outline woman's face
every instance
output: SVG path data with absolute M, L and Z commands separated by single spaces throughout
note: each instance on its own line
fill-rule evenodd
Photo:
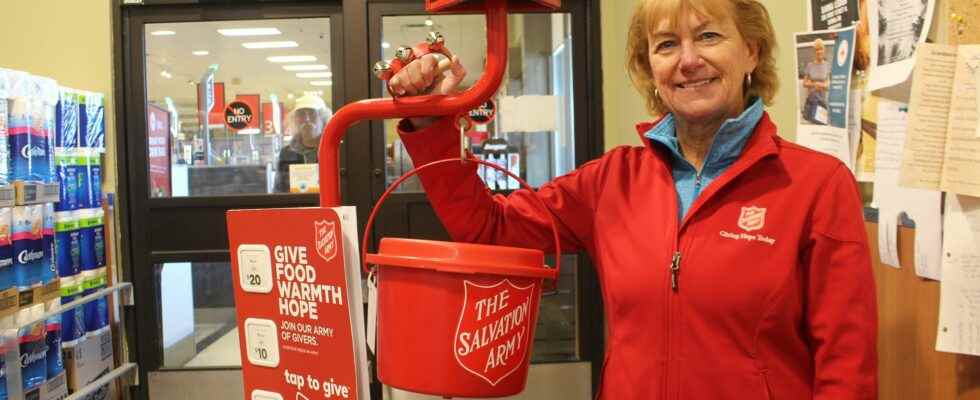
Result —
M 731 17 L 717 20 L 688 10 L 678 17 L 675 29 L 671 29 L 669 20 L 658 21 L 649 38 L 649 62 L 654 80 L 661 100 L 676 118 L 694 122 L 702 122 L 735 117 L 741 113 L 744 107 L 743 83 L 747 74 L 754 70 L 758 62 L 757 46 L 751 46 L 743 39 Z
M 817 62 L 823 62 L 825 59 L 825 46 L 821 43 L 818 42 L 814 47 L 815 57 Z

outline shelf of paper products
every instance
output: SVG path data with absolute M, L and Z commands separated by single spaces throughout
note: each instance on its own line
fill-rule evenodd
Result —
M 56 400 L 66 399 L 108 400 L 113 398 L 114 382 L 121 379 L 127 384 L 136 384 L 138 367 L 133 363 L 122 363 L 118 366 L 114 365 L 113 325 L 124 326 L 119 306 L 131 306 L 133 302 L 131 283 L 117 283 L 62 304 L 57 300 L 20 310 L 14 315 L 0 318 L 0 399 L 18 400 L 23 399 Z M 92 323 L 83 317 L 64 319 L 65 314 L 73 316 L 88 311 L 93 304 L 106 305 L 104 321 L 96 322 L 100 327 L 92 330 Z M 62 329 L 74 330 L 77 334 L 63 334 Z M 52 326 L 59 328 L 52 335 Z M 58 352 L 53 351 L 55 347 L 61 348 Z M 73 319 L 78 323 L 65 322 Z M 83 328 L 76 324 L 89 325 Z

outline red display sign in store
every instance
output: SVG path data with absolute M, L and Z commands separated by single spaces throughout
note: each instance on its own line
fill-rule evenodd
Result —
M 357 260 L 356 216 L 353 207 L 303 208 L 231 211 L 227 213 L 233 272 L 235 278 L 235 296 L 246 400 L 344 399 L 369 399 L 364 340 L 360 272 Z
M 151 197 L 167 197 L 171 196 L 170 165 L 170 142 L 171 120 L 169 112 L 162 108 L 153 104 L 147 104 L 147 143 Z
M 227 106 L 225 112 L 225 125 L 240 134 L 256 134 L 260 133 L 259 109 L 260 105 L 260 95 L 236 95 L 234 101 Z

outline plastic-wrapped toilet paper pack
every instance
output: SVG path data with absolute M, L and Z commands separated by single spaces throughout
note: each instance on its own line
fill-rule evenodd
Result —
M 56 211 L 71 211 L 81 208 L 79 203 L 80 199 L 79 188 L 80 183 L 79 171 L 87 172 L 79 155 L 81 148 L 61 147 L 56 147 L 55 152 L 55 175 L 59 185 L 59 200 L 55 205 Z
M 66 282 L 64 278 L 77 276 L 81 271 L 81 245 L 79 225 L 77 220 L 73 212 L 67 211 L 55 212 L 55 262 L 58 270 L 58 274 L 62 279 L 62 287 L 66 288 Z
M 79 143 L 81 147 L 104 149 L 105 145 L 104 99 L 104 94 L 93 92 L 83 92 L 79 99 L 80 103 L 80 136 Z
M 29 391 L 42 385 L 47 379 L 47 347 L 46 326 L 44 321 L 40 321 L 19 329 L 21 373 L 24 391 Z M 19 324 L 41 316 L 44 312 L 44 304 L 38 304 L 29 308 L 20 310 L 18 314 Z
M 59 100 L 57 110 L 57 124 L 55 136 L 55 148 L 75 148 L 79 147 L 79 125 L 80 121 L 79 110 L 79 95 L 78 91 L 73 89 L 62 87 L 59 91 Z
M 54 377 L 64 371 L 64 364 L 61 350 L 62 348 L 62 322 L 60 316 L 56 315 L 49 318 L 45 321 L 46 327 L 46 335 L 47 353 L 46 355 L 47 377 Z M 52 310 L 60 306 L 60 298 L 50 300 L 46 306 L 47 310 Z
M 55 212 L 53 203 L 45 203 L 43 209 L 42 244 L 42 249 L 43 253 L 41 278 L 44 285 L 58 278 L 57 266 L 55 262 L 55 245 L 54 241 L 55 235 Z
M 28 74 L 18 71 L 8 71 L 9 89 L 7 106 L 8 116 L 7 122 L 8 128 L 8 142 L 7 151 L 9 159 L 9 180 L 30 180 L 29 157 L 15 157 L 14 154 L 20 154 L 23 146 L 29 146 L 25 149 L 29 154 L 30 133 L 32 125 L 32 108 L 34 104 L 31 99 L 33 83 Z
M 77 192 L 77 204 L 78 208 L 85 209 L 101 207 L 101 183 L 102 179 L 100 150 L 93 148 L 79 148 L 76 156 L 71 159 L 75 166 L 78 183 L 76 190 Z
M 8 145 L 11 162 L 10 172 L 11 180 L 49 182 L 53 181 L 54 165 L 50 150 L 53 144 L 53 134 L 56 124 L 55 111 L 58 95 L 57 81 L 47 78 L 15 73 L 11 82 L 12 95 L 8 105 L 8 125 L 9 141 Z
M 0 69 L 0 185 L 5 185 L 9 184 L 9 167 L 10 163 L 9 154 L 9 142 L 8 119 L 9 110 L 8 105 L 8 99 L 10 96 L 10 86 L 9 71 L 5 69 Z
M 14 287 L 16 283 L 13 264 L 14 262 L 14 257 L 12 237 L 12 208 L 5 207 L 0 209 L 0 291 L 4 291 Z
M 13 228 L 12 232 L 14 259 L 13 266 L 16 284 L 19 291 L 24 291 L 42 283 L 43 233 L 43 205 L 37 203 L 36 205 L 14 206 L 13 211 Z
M 74 345 L 77 341 L 85 336 L 85 325 L 84 306 L 78 306 L 64 311 L 61 315 L 61 323 L 62 347 Z M 75 300 L 82 294 L 80 276 L 61 277 L 61 304 L 67 304 Z

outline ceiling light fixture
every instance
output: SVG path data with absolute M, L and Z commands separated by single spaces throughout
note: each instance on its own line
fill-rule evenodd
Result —
M 261 49 L 284 48 L 293 48 L 298 47 L 298 43 L 294 41 L 271 41 L 269 42 L 252 42 L 242 43 L 242 46 L 248 49 Z
M 267 60 L 274 63 L 280 63 L 303 62 L 312 62 L 317 60 L 316 56 L 309 55 L 294 55 L 292 56 L 275 56 L 267 57 Z
M 172 36 L 176 34 L 176 32 L 171 30 L 157 30 L 159 31 L 154 31 L 150 33 L 151 35 L 156 36 Z
M 272 27 L 268 28 L 243 28 L 221 29 L 217 29 L 218 33 L 224 36 L 262 36 L 279 35 L 282 33 L 277 28 Z
M 162 70 L 160 74 L 161 76 L 167 79 L 171 79 L 172 78 L 172 74 L 165 70 Z
M 332 72 L 300 72 L 295 75 L 299 78 L 328 78 L 332 77 Z
M 332 82 L 331 80 L 327 80 L 325 81 L 309 81 L 310 85 L 315 86 L 332 86 Z
M 383 49 L 387 49 L 391 47 L 391 44 L 389 42 L 385 41 L 383 42 L 382 42 L 381 46 Z
M 427 26 L 433 26 L 434 24 L 434 23 L 430 18 L 426 18 L 425 22 L 423 23 Z
M 192 52 L 193 55 L 198 56 L 204 56 L 209 55 L 209 51 L 207 50 L 196 50 Z
M 284 65 L 283 69 L 287 71 L 324 71 L 328 69 L 327 65 L 319 64 L 302 64 L 298 65 Z

